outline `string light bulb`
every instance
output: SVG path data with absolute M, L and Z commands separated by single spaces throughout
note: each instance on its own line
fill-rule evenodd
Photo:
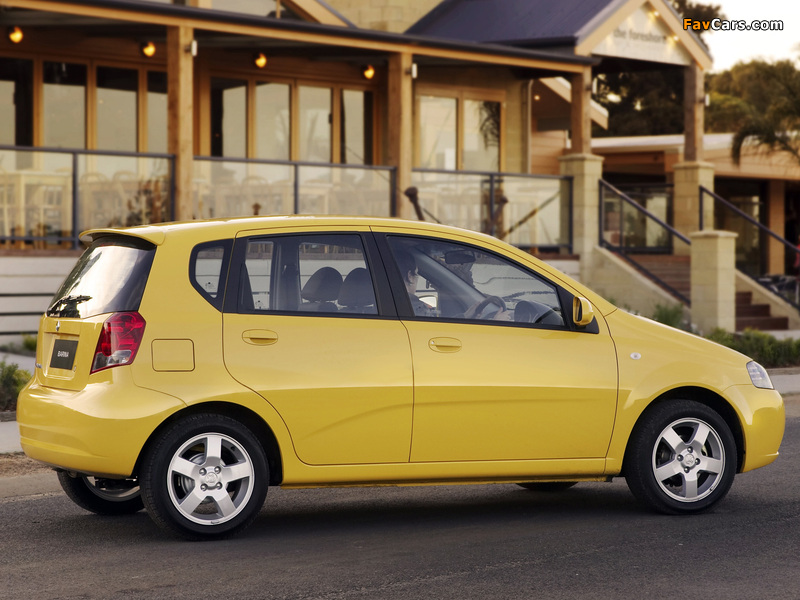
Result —
M 376 72 L 374 67 L 372 65 L 368 65 L 363 69 L 362 73 L 365 79 L 370 80 L 374 77 Z
M 254 63 L 257 68 L 262 69 L 267 65 L 268 59 L 264 53 L 259 53 L 253 57 Z
M 155 55 L 156 51 L 156 46 L 152 41 L 148 41 L 141 45 L 141 52 L 146 58 L 151 58 Z
M 8 29 L 8 38 L 12 43 L 17 44 L 21 42 L 24 36 L 21 28 L 17 26 L 14 26 Z

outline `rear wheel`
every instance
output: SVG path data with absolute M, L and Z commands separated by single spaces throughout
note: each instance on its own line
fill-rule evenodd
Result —
M 118 515 L 135 513 L 141 510 L 144 506 L 138 484 L 132 480 L 115 480 L 98 478 L 62 471 L 58 471 L 58 478 L 62 488 L 69 498 L 83 509 L 102 515 Z
M 145 505 L 154 521 L 166 530 L 188 539 L 207 539 L 228 536 L 244 529 L 255 519 L 265 499 L 268 485 L 268 466 L 263 448 L 251 431 L 238 421 L 220 415 L 203 414 L 192 416 L 177 422 L 165 430 L 146 453 L 140 478 Z
M 726 422 L 715 411 L 700 403 L 687 400 L 675 400 L 656 406 L 644 416 L 631 438 L 625 459 L 625 476 L 629 488 L 638 499 L 655 510 L 669 514 L 687 514 L 700 512 L 709 508 L 723 498 L 731 487 L 737 466 L 737 452 L 734 438 Z

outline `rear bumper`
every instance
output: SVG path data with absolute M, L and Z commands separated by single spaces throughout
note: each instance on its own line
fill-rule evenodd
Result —
M 90 384 L 80 391 L 60 390 L 43 386 L 34 379 L 21 393 L 18 400 L 17 415 L 23 451 L 31 458 L 55 467 L 91 475 L 120 478 L 132 475 L 137 460 L 150 435 L 165 419 L 185 406 L 179 399 L 165 394 L 129 385 L 111 387 L 105 383 Z

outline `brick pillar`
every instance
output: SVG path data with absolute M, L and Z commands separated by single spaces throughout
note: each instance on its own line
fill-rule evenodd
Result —
M 591 260 L 594 248 L 599 244 L 599 181 L 602 176 L 602 157 L 589 154 L 571 154 L 559 158 L 561 175 L 573 176 L 573 253 L 578 254 L 580 258 L 581 281 L 589 281 L 589 277 L 584 271 L 591 269 Z
M 713 230 L 708 230 L 690 233 L 691 245 L 691 312 L 692 322 L 704 334 L 708 334 L 715 328 L 721 328 L 727 331 L 735 331 L 735 243 L 737 234 L 730 232 Z
M 673 227 L 686 236 L 699 229 L 699 189 L 701 185 L 714 192 L 714 172 L 712 164 L 703 162 L 683 162 L 674 164 Z M 707 195 L 704 204 L 704 228 L 713 229 L 713 203 Z M 683 253 L 680 248 L 676 246 L 675 253 Z

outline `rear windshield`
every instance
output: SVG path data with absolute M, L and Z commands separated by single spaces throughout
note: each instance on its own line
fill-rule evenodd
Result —
M 138 310 L 155 253 L 155 246 L 145 241 L 124 236 L 110 236 L 98 239 L 86 250 L 60 288 L 47 311 L 48 316 L 66 318 L 86 318 L 106 313 Z

